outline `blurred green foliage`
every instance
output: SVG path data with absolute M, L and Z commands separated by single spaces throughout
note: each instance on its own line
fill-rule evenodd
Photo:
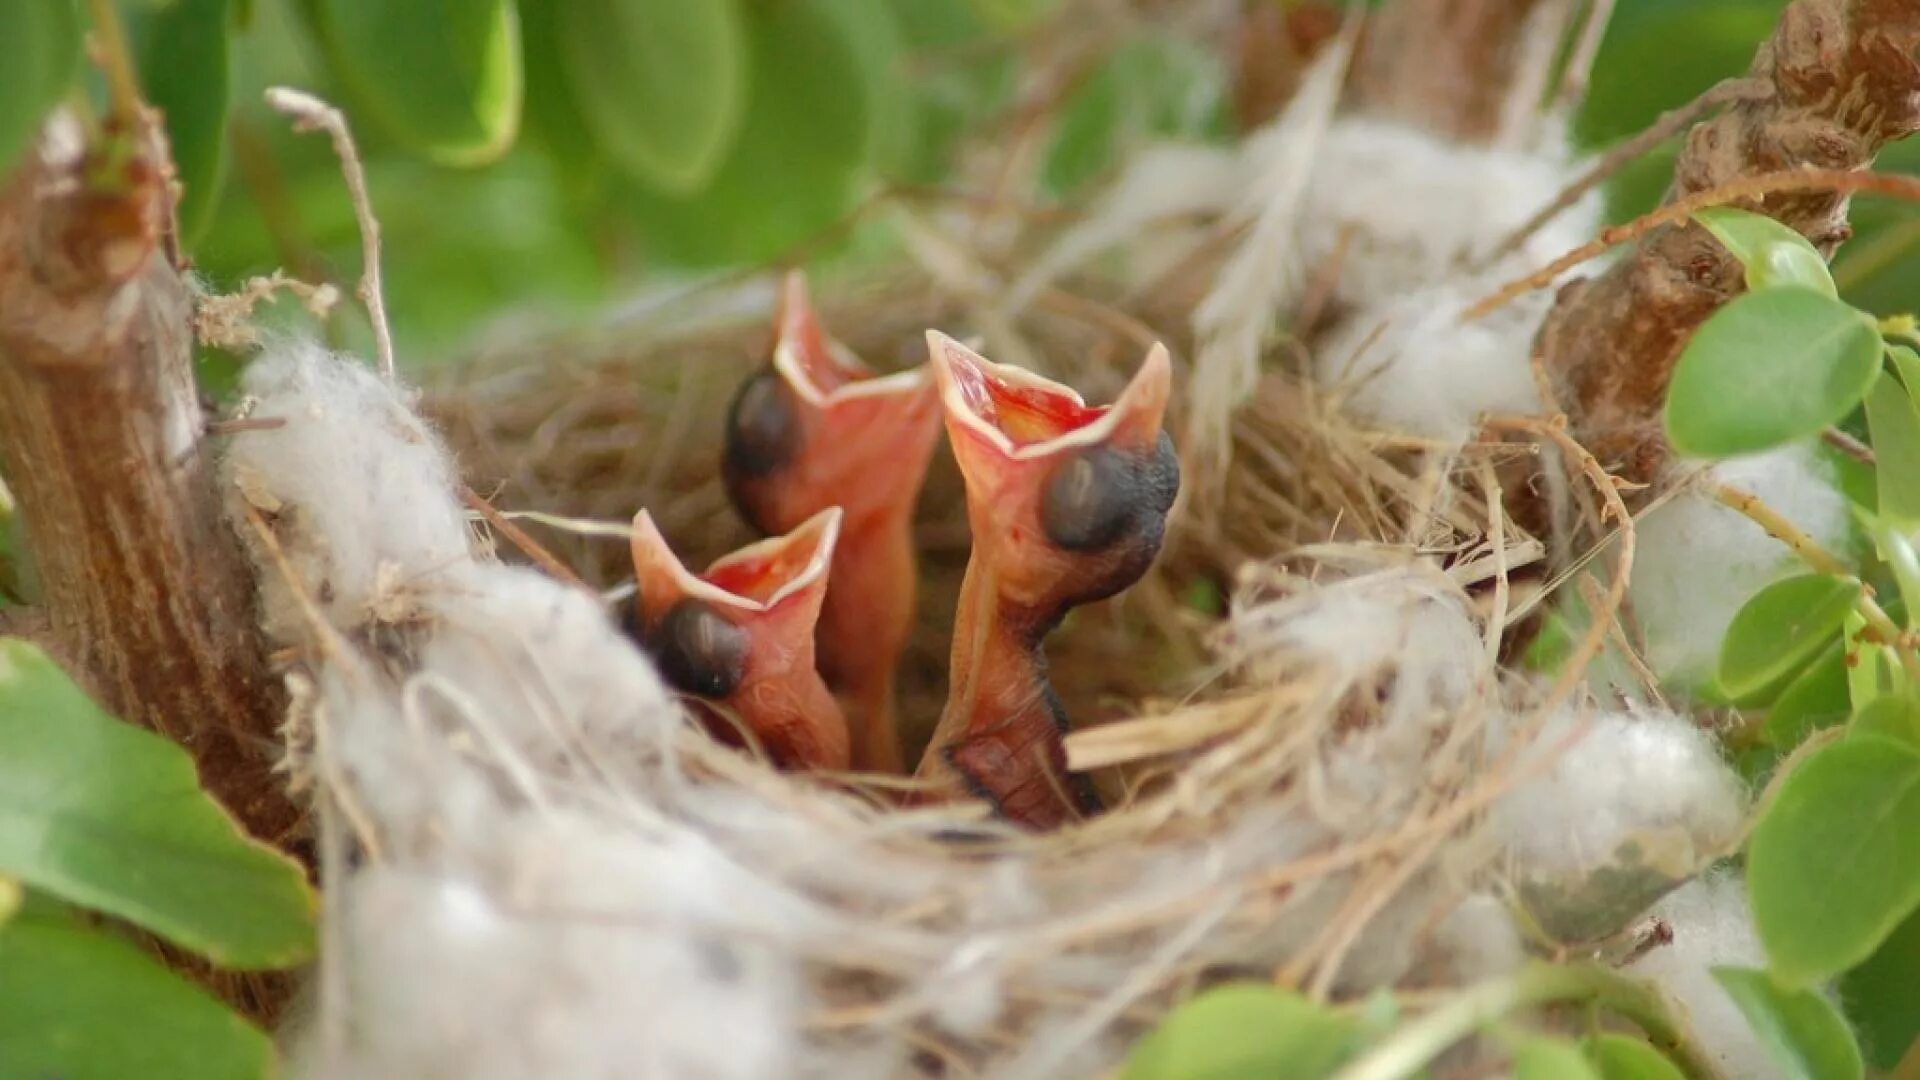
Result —
M 1134 23 L 1092 19 L 1057 0 L 122 0 L 147 93 L 167 111 L 184 182 L 183 225 L 196 265 L 219 287 L 274 269 L 350 282 L 360 267 L 354 219 L 325 140 L 294 135 L 260 98 L 268 85 L 295 85 L 342 105 L 355 123 L 387 244 L 387 287 L 403 361 L 421 363 L 454 351 L 506 318 L 575 322 L 639 282 L 803 256 L 810 262 L 884 259 L 896 252 L 887 215 L 861 213 L 882 192 L 978 191 L 994 181 L 960 159 L 963 134 L 1000 139 L 1024 120 L 1019 65 L 1047 33 L 1106 33 L 1097 62 L 1073 78 L 1053 118 L 1037 198 L 1069 201 L 1100 182 L 1129 148 L 1156 137 L 1231 139 L 1231 64 L 1191 21 L 1154 14 Z M 1620 0 L 1572 134 L 1583 149 L 1610 146 L 1724 78 L 1742 73 L 1786 0 Z M 1920 280 L 1920 219 L 1910 207 L 1862 199 L 1854 217 L 1861 235 L 1835 267 L 1847 300 L 1899 310 Z M 1610 216 L 1619 221 L 1655 204 L 1669 178 L 1678 139 L 1627 168 L 1609 188 Z M 1918 147 L 1890 152 L 1888 167 L 1920 166 Z M 70 0 L 29 0 L 21 11 L 62 6 Z

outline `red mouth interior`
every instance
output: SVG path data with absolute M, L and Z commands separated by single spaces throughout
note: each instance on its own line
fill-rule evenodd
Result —
M 813 536 L 788 536 L 785 540 L 754 552 L 750 555 L 711 567 L 703 577 L 707 582 L 734 595 L 765 604 L 782 588 L 806 570 L 818 550 L 818 539 Z
M 849 383 L 872 377 L 873 373 L 843 363 L 832 347 L 821 324 L 810 307 L 803 307 L 798 310 L 784 310 L 781 317 L 781 339 L 790 349 L 808 380 L 821 394 L 828 394 Z
M 1017 446 L 1047 441 L 1091 424 L 1108 410 L 1108 406 L 1092 407 L 1080 403 L 1064 392 L 1038 387 L 1018 386 L 1005 382 L 978 365 L 962 361 L 951 365 L 956 384 L 967 407 L 981 418 L 1001 431 Z

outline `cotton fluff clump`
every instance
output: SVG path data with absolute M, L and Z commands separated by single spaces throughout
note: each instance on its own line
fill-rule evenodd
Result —
M 1521 768 L 1534 767 L 1540 754 L 1558 753 L 1552 764 L 1503 798 L 1493 812 L 1493 830 L 1508 854 L 1521 898 L 1542 926 L 1562 940 L 1589 941 L 1616 932 L 1653 901 L 1721 854 L 1736 839 L 1746 807 L 1746 788 L 1722 758 L 1712 739 L 1685 717 L 1660 709 L 1637 708 L 1585 716 L 1567 709 L 1544 724 Z
M 1380 120 L 1344 120 L 1329 131 L 1301 219 L 1300 256 L 1306 267 L 1325 266 L 1334 276 L 1338 321 L 1314 344 L 1315 373 L 1359 418 L 1409 434 L 1459 442 L 1472 436 L 1479 416 L 1494 412 L 1537 413 L 1542 407 L 1530 364 L 1532 337 L 1552 302 L 1550 292 L 1532 293 L 1472 322 L 1461 321 L 1462 311 L 1512 278 L 1530 271 L 1588 240 L 1600 227 L 1601 202 L 1591 194 L 1535 231 L 1518 249 L 1481 268 L 1473 265 L 1563 190 L 1576 174 L 1563 143 L 1530 152 L 1469 146 Z
M 440 442 L 397 394 L 365 366 L 334 356 L 308 340 L 288 340 L 267 349 L 246 368 L 241 385 L 254 419 L 284 421 L 284 426 L 235 435 L 222 464 L 234 527 L 268 571 L 260 575 L 265 629 L 278 640 L 301 641 L 303 614 L 276 563 L 258 548 L 260 540 L 247 519 L 248 508 L 272 522 L 287 563 L 330 623 L 345 628 L 402 615 L 410 591 L 431 575 L 469 561 L 469 536 L 450 461 Z
M 1359 306 L 1378 303 L 1457 276 L 1465 264 L 1485 254 L 1566 189 L 1580 170 L 1562 141 L 1538 149 L 1519 150 L 1470 145 L 1393 122 L 1364 118 L 1344 118 L 1328 129 L 1319 150 L 1298 233 L 1300 256 L 1308 267 L 1338 263 L 1336 299 Z M 1591 239 L 1600 226 L 1603 206 L 1599 193 L 1591 193 L 1534 232 L 1502 265 L 1525 270 L 1540 266 Z
M 1552 301 L 1549 293 L 1532 293 L 1480 319 L 1463 323 L 1461 312 L 1503 283 L 1495 275 L 1476 275 L 1386 296 L 1347 316 L 1314 346 L 1316 376 L 1354 415 L 1385 428 L 1423 437 L 1459 442 L 1474 436 L 1480 417 L 1490 413 L 1537 414 L 1543 406 L 1531 364 L 1531 340 Z
M 1493 671 L 1483 639 L 1455 586 L 1435 570 L 1416 568 L 1379 572 L 1304 591 L 1280 603 L 1255 606 L 1234 617 L 1230 655 L 1242 656 L 1248 676 L 1260 682 L 1284 682 L 1297 670 L 1315 672 L 1331 713 L 1344 701 L 1370 708 L 1378 701 L 1379 714 L 1349 731 L 1333 732 L 1323 769 L 1309 775 L 1317 810 L 1346 835 L 1361 835 L 1414 796 L 1440 740 L 1464 705 L 1493 691 Z
M 1740 513 L 1717 502 L 1709 491 L 1688 491 L 1643 516 L 1637 524 L 1636 556 L 1628 596 L 1645 636 L 1646 659 L 1655 672 L 1676 685 L 1701 684 L 1712 678 L 1722 637 L 1740 607 L 1760 588 L 1790 573 L 1799 564 L 1788 548 Z M 1720 462 L 1704 480 L 1730 485 L 1755 495 L 1829 550 L 1842 550 L 1848 541 L 1849 516 L 1846 501 L 1813 444 L 1801 444 Z M 1698 463 L 1680 463 L 1676 470 L 1699 468 Z
M 1648 913 L 1672 929 L 1672 942 L 1651 949 L 1627 969 L 1652 981 L 1684 1010 L 1694 1037 L 1730 1080 L 1777 1080 L 1784 1075 L 1739 1009 L 1711 974 L 1714 967 L 1726 965 L 1765 969 L 1767 961 L 1753 924 L 1743 879 L 1732 873 L 1716 873 L 1697 879 L 1676 890 Z

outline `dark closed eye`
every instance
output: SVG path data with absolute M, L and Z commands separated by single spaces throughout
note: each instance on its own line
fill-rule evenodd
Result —
M 770 369 L 764 369 L 746 381 L 736 395 L 727 420 L 725 456 L 728 471 L 742 476 L 759 477 L 774 472 L 789 462 L 797 449 L 800 436 L 798 419 L 778 375 Z
M 744 677 L 748 648 L 748 634 L 697 600 L 689 599 L 677 603 L 660 621 L 651 636 L 651 649 L 662 675 L 670 685 L 683 692 L 709 698 L 724 698 L 737 688 Z

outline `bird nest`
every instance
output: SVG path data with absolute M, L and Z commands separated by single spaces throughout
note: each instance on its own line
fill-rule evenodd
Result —
M 628 523 L 643 508 L 689 565 L 701 565 L 751 539 L 721 480 L 725 420 L 736 389 L 768 356 L 771 281 L 692 292 L 612 328 L 493 352 L 441 374 L 419 395 L 307 343 L 271 344 L 245 374 L 246 400 L 264 422 L 234 433 L 226 462 L 231 514 L 261 573 L 264 624 L 294 662 L 289 771 L 315 798 L 327 928 L 318 980 L 287 1032 L 305 1074 L 327 1077 L 1078 1075 L 1108 1072 L 1171 1007 L 1221 980 L 1271 979 L 1324 999 L 1390 988 L 1439 989 L 1512 970 L 1531 950 L 1604 944 L 1731 841 L 1743 795 L 1704 734 L 1675 715 L 1600 714 L 1611 734 L 1576 773 L 1556 773 L 1561 754 L 1596 723 L 1587 669 L 1618 626 L 1634 532 L 1612 480 L 1551 420 L 1495 416 L 1466 439 L 1370 431 L 1341 403 L 1366 387 L 1327 375 L 1298 343 L 1260 344 L 1276 310 L 1400 298 L 1329 293 L 1269 257 L 1294 224 L 1292 160 L 1315 161 L 1313 139 L 1252 147 L 1250 163 L 1278 193 L 1186 253 L 1161 288 L 1125 288 L 1065 270 L 1022 287 L 1020 303 L 987 302 L 952 269 L 834 291 L 823 322 L 877 368 L 920 364 L 928 327 L 984 343 L 1099 402 L 1113 400 L 1156 341 L 1174 355 L 1172 431 L 1184 478 L 1158 561 L 1117 598 L 1078 608 L 1046 641 L 1052 684 L 1073 722 L 1065 759 L 1099 785 L 1107 810 L 1048 832 L 1019 829 L 979 800 L 902 799 L 903 776 L 790 773 L 708 736 L 618 626 L 633 574 Z M 938 455 L 917 505 L 918 617 L 899 670 L 898 707 L 909 761 L 941 716 L 957 600 L 971 544 L 959 471 Z M 1508 514 L 1558 526 L 1554 566 L 1607 571 L 1581 581 L 1591 619 L 1547 676 L 1513 660 L 1550 588 L 1546 542 Z M 1454 335 L 1435 386 L 1472 365 L 1499 370 L 1468 416 L 1519 396 L 1536 305 L 1492 338 Z M 1502 155 L 1450 150 L 1468 189 L 1513 167 Z M 1410 297 L 1444 315 L 1479 282 Z M 1139 231 L 1123 204 L 1098 212 L 1115 236 Z M 1673 763 L 1685 784 L 1632 772 L 1639 759 Z M 1310 198 L 1337 207 L 1349 187 L 1335 179 Z M 1488 224 L 1452 247 L 1508 231 Z M 1437 182 L 1421 164 L 1408 190 Z
M 749 290 L 736 318 L 634 328 L 488 356 L 437 378 L 418 405 L 352 362 L 293 345 L 256 363 L 248 388 L 264 414 L 289 416 L 287 428 L 237 436 L 231 466 L 255 555 L 286 590 L 268 593 L 268 629 L 309 647 L 293 729 L 295 775 L 320 789 L 330 946 L 297 1039 L 316 1075 L 1056 1075 L 1105 1071 L 1171 1006 L 1215 981 L 1255 976 L 1338 997 L 1392 985 L 1442 987 L 1508 968 L 1522 955 L 1500 843 L 1488 834 L 1501 799 L 1565 749 L 1578 661 L 1549 686 L 1502 671 L 1500 642 L 1527 602 L 1520 572 L 1543 552 L 1503 511 L 1498 475 L 1534 458 L 1531 442 L 1432 443 L 1356 427 L 1277 352 L 1232 420 L 1232 457 L 1220 464 L 1190 456 L 1163 555 L 1137 587 L 1077 612 L 1048 642 L 1054 685 L 1075 723 L 1068 761 L 1096 775 L 1110 809 L 1054 832 L 1023 832 L 973 800 L 899 808 L 900 777 L 785 774 L 696 730 L 609 617 L 632 573 L 624 524 L 643 507 L 695 566 L 750 539 L 719 482 L 723 419 L 735 387 L 766 356 L 767 311 Z M 909 761 L 939 715 L 955 600 L 969 547 L 959 478 L 950 461 L 936 461 L 916 518 L 922 596 L 899 684 Z M 1170 313 L 1084 300 L 1036 308 L 1014 328 L 1052 376 L 1108 401 L 1154 338 L 1189 352 Z M 966 334 L 969 309 L 934 286 L 890 284 L 826 304 L 826 324 L 878 366 L 915 362 L 928 325 Z M 460 537 L 429 524 L 458 510 L 449 459 L 490 508 Z M 318 473 L 362 464 L 380 483 L 329 489 Z M 1191 426 L 1177 359 L 1172 431 Z M 543 574 L 493 565 L 495 556 L 545 565 Z

